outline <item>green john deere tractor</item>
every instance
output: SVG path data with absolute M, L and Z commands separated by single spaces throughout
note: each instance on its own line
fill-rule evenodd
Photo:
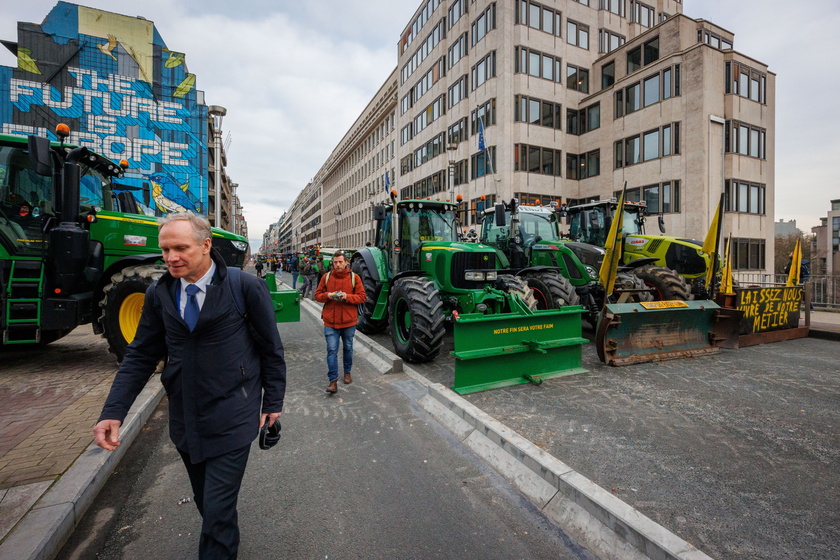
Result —
M 534 292 L 540 308 L 556 308 L 568 305 L 582 305 L 587 311 L 585 317 L 594 327 L 606 298 L 606 292 L 599 281 L 599 270 L 604 257 L 603 247 L 568 241 L 562 238 L 559 227 L 559 214 L 553 206 L 522 206 L 514 199 L 507 203 L 500 203 L 484 211 L 480 238 L 480 242 L 497 248 L 497 266 L 503 271 L 524 277 Z M 630 265 L 620 267 L 616 278 L 615 295 L 632 290 L 641 301 L 653 300 L 642 278 L 636 275 L 638 269 Z
M 701 250 L 703 243 L 693 239 L 646 235 L 644 225 L 646 221 L 647 207 L 645 202 L 625 202 L 621 262 L 626 266 L 635 266 L 633 273 L 653 289 L 657 300 L 705 300 L 709 297 L 705 283 L 706 273 L 712 262 L 712 256 Z M 570 240 L 599 247 L 604 247 L 611 220 L 617 208 L 617 200 L 611 199 L 566 208 L 565 212 L 569 219 L 570 230 L 569 235 Z M 659 221 L 660 232 L 664 233 L 664 224 L 661 215 Z
M 439 354 L 443 340 L 446 322 L 461 314 L 479 313 L 486 315 L 505 313 L 518 313 L 536 308 L 536 301 L 525 281 L 512 275 L 498 274 L 495 268 L 495 252 L 491 247 L 460 241 L 456 219 L 457 203 L 427 200 L 398 200 L 392 194 L 391 205 L 376 206 L 374 213 L 377 229 L 375 245 L 358 250 L 351 259 L 352 270 L 358 274 L 364 284 L 368 300 L 360 307 L 359 330 L 367 334 L 383 332 L 388 326 L 396 353 L 408 362 L 415 363 L 431 361 Z
M 92 323 L 94 332 L 103 334 L 116 358 L 120 361 L 136 332 L 146 290 L 165 270 L 157 243 L 156 218 L 140 214 L 132 196 L 120 196 L 112 179 L 123 174 L 121 167 L 85 148 L 63 145 L 67 132 L 59 134 L 63 143 L 51 143 L 47 138 L 0 135 L 0 333 L 3 345 L 49 343 L 62 337 L 81 324 Z M 243 266 L 248 247 L 247 239 L 215 228 L 212 241 L 229 266 Z

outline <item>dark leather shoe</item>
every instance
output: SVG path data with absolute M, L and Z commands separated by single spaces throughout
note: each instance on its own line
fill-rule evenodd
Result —
M 352 380 L 351 375 L 348 371 L 348 373 L 344 373 L 344 378 L 343 380 L 344 384 L 348 384 L 352 383 Z
M 337 391 L 337 380 L 335 380 L 330 382 L 326 390 L 326 392 L 331 393 L 336 393 Z

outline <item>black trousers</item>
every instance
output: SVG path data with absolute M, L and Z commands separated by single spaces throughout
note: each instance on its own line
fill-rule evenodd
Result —
M 250 449 L 249 445 L 237 450 L 193 464 L 187 454 L 179 451 L 188 473 L 193 491 L 195 503 L 203 519 L 199 545 L 199 560 L 236 560 L 240 538 L 237 507 L 238 495 L 248 459 Z

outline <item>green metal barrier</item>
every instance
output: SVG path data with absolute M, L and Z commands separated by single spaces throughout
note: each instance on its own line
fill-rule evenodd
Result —
M 293 289 L 287 290 L 277 290 L 276 278 L 274 273 L 267 273 L 265 277 L 274 306 L 276 322 L 296 322 L 300 321 L 300 302 L 301 296 L 299 292 Z
M 705 300 L 691 301 L 666 301 L 634 303 L 607 304 L 596 327 L 596 344 L 599 357 L 606 364 L 616 366 L 698 356 L 720 352 L 716 342 L 728 336 L 727 332 L 737 327 L 737 320 L 711 300 Z
M 562 309 L 530 311 L 527 315 L 516 313 L 492 315 L 475 314 L 461 315 L 454 323 L 454 351 L 450 353 L 455 357 L 455 382 L 451 388 L 459 394 L 465 394 L 524 383 L 540 384 L 545 379 L 587 372 L 582 366 L 582 344 L 588 341 L 581 336 L 581 315 L 584 309 L 579 306 L 571 306 Z

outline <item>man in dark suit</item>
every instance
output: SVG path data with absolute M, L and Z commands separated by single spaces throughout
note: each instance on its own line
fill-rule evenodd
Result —
M 169 399 L 170 435 L 188 471 L 197 506 L 203 518 L 198 555 L 202 560 L 236 558 L 239 541 L 237 499 L 251 444 L 264 423 L 272 424 L 282 414 L 286 375 L 284 355 L 267 286 L 253 276 L 241 274 L 241 291 L 247 313 L 244 318 L 237 306 L 229 275 L 240 271 L 229 272 L 220 255 L 211 248 L 211 226 L 205 218 L 177 212 L 159 220 L 159 244 L 168 270 L 146 293 L 142 316 L 134 339 L 122 361 L 94 433 L 97 445 L 111 451 L 119 444 L 119 429 L 131 406 L 162 358 L 166 360 L 161 379 Z

